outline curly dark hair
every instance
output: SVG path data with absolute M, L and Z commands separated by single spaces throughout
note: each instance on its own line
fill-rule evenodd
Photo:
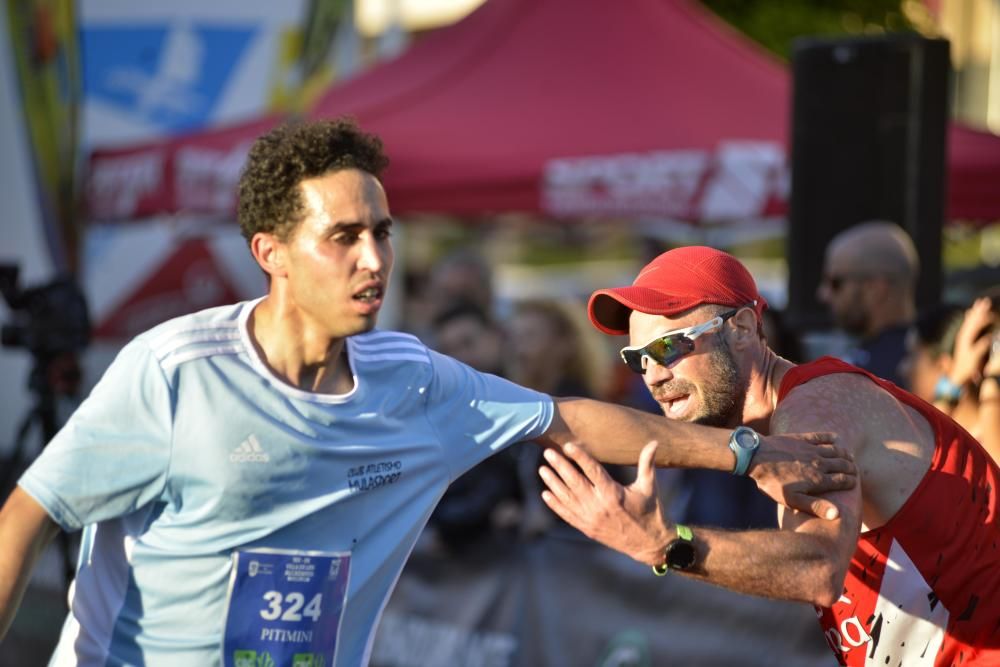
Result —
M 356 168 L 378 177 L 389 164 L 379 137 L 362 132 L 351 118 L 339 118 L 334 120 L 288 122 L 277 127 L 257 139 L 251 148 L 238 185 L 238 218 L 242 234 L 249 243 L 256 232 L 270 232 L 285 240 L 303 216 L 303 204 L 299 184 L 304 180 L 320 176 L 334 170 Z

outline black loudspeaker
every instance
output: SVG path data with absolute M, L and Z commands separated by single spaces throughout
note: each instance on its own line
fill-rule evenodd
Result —
M 941 248 L 945 206 L 945 154 L 950 65 L 948 41 L 907 34 L 872 37 L 798 40 L 793 47 L 793 118 L 791 160 L 791 196 L 786 251 L 789 269 L 788 314 L 790 325 L 800 331 L 829 327 L 829 312 L 814 296 L 821 278 L 825 248 L 833 235 L 861 221 L 879 219 L 897 222 L 911 235 L 919 253 L 921 268 L 917 291 L 918 306 L 938 302 L 941 291 Z

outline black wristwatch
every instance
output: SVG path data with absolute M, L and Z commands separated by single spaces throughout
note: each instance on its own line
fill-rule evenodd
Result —
M 690 528 L 680 524 L 675 524 L 677 537 L 670 541 L 664 550 L 665 561 L 663 565 L 653 566 L 653 572 L 658 576 L 663 576 L 670 570 L 685 571 L 693 569 L 697 562 L 697 553 L 693 538 L 693 534 Z

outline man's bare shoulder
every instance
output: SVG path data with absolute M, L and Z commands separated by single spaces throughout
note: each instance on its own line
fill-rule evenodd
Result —
M 887 399 L 895 404 L 895 399 L 864 376 L 851 373 L 836 373 L 815 378 L 792 389 L 778 406 L 771 420 L 772 432 L 796 432 L 804 430 L 824 430 L 837 431 L 841 441 L 847 445 L 863 436 L 864 428 L 859 418 L 872 413 L 872 403 L 883 403 Z
M 865 509 L 864 522 L 870 528 L 881 524 L 894 514 L 917 485 L 929 466 L 934 446 L 934 434 L 929 423 L 918 413 L 864 375 L 852 373 L 837 373 L 816 378 L 793 389 L 777 408 L 771 423 L 773 432 L 827 430 L 838 434 L 838 444 L 854 451 L 861 475 Z

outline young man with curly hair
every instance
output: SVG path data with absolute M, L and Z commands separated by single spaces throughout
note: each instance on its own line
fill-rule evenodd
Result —
M 197 312 L 159 325 L 128 343 L 90 395 L 23 477 L 0 514 L 0 632 L 10 623 L 37 555 L 59 528 L 84 531 L 71 608 L 52 664 L 177 665 L 291 664 L 362 665 L 368 662 L 377 621 L 418 535 L 448 484 L 486 457 L 519 440 L 535 440 L 552 447 L 576 439 L 609 444 L 593 450 L 600 459 L 615 463 L 634 462 L 643 443 L 654 437 L 668 443 L 659 464 L 733 469 L 734 453 L 726 446 L 731 431 L 680 424 L 596 401 L 553 398 L 480 372 L 428 349 L 413 336 L 374 328 L 392 269 L 391 215 L 379 176 L 387 163 L 378 140 L 344 120 L 284 125 L 255 142 L 240 182 L 239 222 L 254 258 L 269 278 L 268 294 L 257 300 Z M 854 485 L 854 467 L 827 436 L 766 439 L 746 473 L 775 498 L 803 510 L 836 513 L 835 505 L 813 494 Z

